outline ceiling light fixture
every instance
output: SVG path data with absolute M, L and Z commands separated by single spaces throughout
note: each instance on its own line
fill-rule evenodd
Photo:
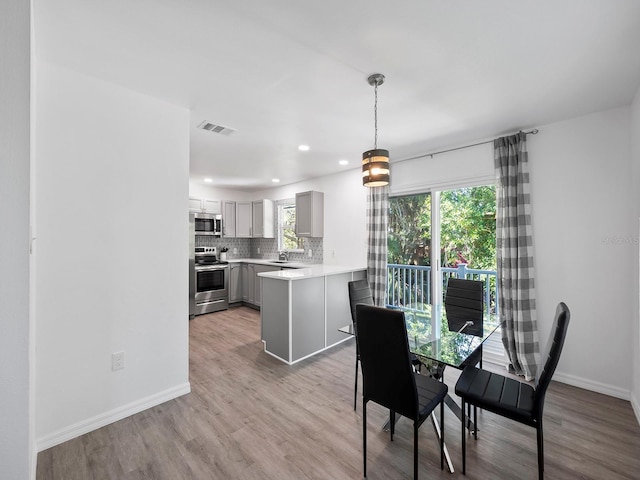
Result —
M 278 178 L 273 178 L 272 181 L 274 183 L 279 183 L 280 181 L 280 179 Z
M 299 145 L 298 148 L 300 151 L 309 151 L 310 149 L 311 148 L 307 145 Z
M 384 75 L 378 73 L 368 76 L 368 83 L 374 87 L 375 93 L 374 116 L 375 133 L 374 140 L 374 149 L 364 152 L 362 156 L 362 171 L 363 185 L 369 187 L 375 187 L 389 185 L 389 151 L 384 149 L 377 149 L 377 139 L 378 135 L 377 128 L 377 114 L 378 86 L 383 84 L 385 79 Z
M 213 179 L 211 178 L 204 178 L 204 182 L 208 183 L 212 183 L 213 181 Z
M 343 165 L 344 166 L 348 165 L 348 160 L 344 159 L 343 160 L 339 160 L 339 165 Z

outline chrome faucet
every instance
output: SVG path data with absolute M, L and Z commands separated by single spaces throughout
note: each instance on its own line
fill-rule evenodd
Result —
M 289 259 L 288 252 L 287 252 L 283 250 L 279 252 L 279 260 L 284 261 L 288 261 Z

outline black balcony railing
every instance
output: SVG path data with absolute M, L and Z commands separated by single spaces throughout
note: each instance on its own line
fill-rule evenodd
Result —
M 388 305 L 399 307 L 419 312 L 429 313 L 432 302 L 431 273 L 431 266 L 402 265 L 398 264 L 388 264 Z M 451 277 L 479 280 L 484 282 L 484 303 L 487 314 L 497 314 L 497 272 L 489 270 L 469 269 L 466 264 L 460 264 L 456 267 L 444 267 L 440 269 L 441 273 L 442 293 L 446 291 L 447 280 Z

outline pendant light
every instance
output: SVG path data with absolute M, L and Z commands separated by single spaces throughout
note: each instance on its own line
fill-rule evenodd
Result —
M 384 186 L 389 184 L 389 151 L 384 149 L 377 149 L 377 112 L 378 86 L 383 84 L 385 79 L 384 75 L 378 73 L 368 76 L 368 83 L 372 86 L 374 86 L 375 94 L 374 116 L 375 126 L 374 149 L 364 152 L 362 156 L 362 171 L 363 185 L 367 187 L 375 187 Z

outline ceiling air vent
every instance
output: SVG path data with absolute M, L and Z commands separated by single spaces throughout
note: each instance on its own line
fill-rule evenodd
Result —
M 225 135 L 230 135 L 236 132 L 236 130 L 229 127 L 221 126 L 222 125 L 217 125 L 208 121 L 204 121 L 199 124 L 197 128 L 205 130 L 214 133 Z

